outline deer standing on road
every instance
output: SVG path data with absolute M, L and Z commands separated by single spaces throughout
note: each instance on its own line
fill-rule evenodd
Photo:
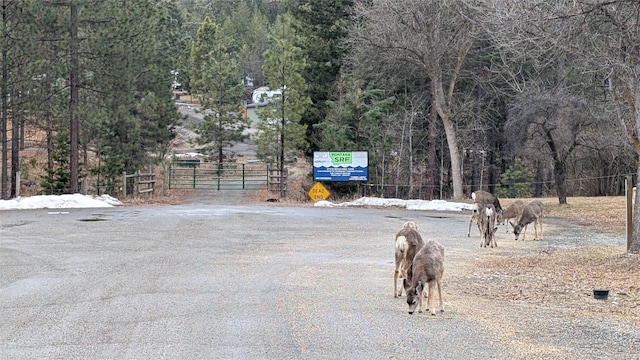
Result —
M 493 204 L 478 203 L 477 206 L 478 206 L 477 217 L 478 225 L 481 236 L 481 240 L 480 247 L 485 247 L 489 246 L 492 248 L 497 246 L 495 239 L 495 233 L 497 229 L 496 224 L 496 217 L 497 217 L 495 208 Z
M 501 206 L 498 197 L 486 191 L 478 190 L 473 192 L 471 196 L 474 203 L 474 207 L 472 215 L 469 221 L 469 224 L 467 237 L 470 237 L 470 230 L 473 222 L 479 225 L 478 220 L 478 203 L 487 204 L 492 204 L 497 213 L 498 214 L 502 213 L 503 210 Z
M 533 223 L 534 227 L 534 240 L 542 240 L 543 238 L 542 222 L 543 212 L 543 203 L 538 200 L 533 200 L 523 208 L 522 212 L 515 224 L 513 222 L 509 222 L 514 229 L 515 240 L 519 240 L 519 235 L 524 231 L 522 240 L 525 240 L 526 234 L 526 229 L 527 225 Z M 540 238 L 538 238 L 538 226 L 540 229 Z
M 399 277 L 410 280 L 409 275 L 411 266 L 412 266 L 414 257 L 416 254 L 424 244 L 424 242 L 417 230 L 417 225 L 413 222 L 410 221 L 405 223 L 400 231 L 396 234 L 395 241 L 395 260 L 394 283 L 394 297 L 398 297 L 402 295 L 402 287 L 398 290 L 397 286 Z
M 517 219 L 520 215 L 525 205 L 523 201 L 518 199 L 509 205 L 503 212 L 499 213 L 496 220 L 498 224 L 504 224 L 507 234 L 509 231 L 510 219 Z
M 435 294 L 434 289 L 437 285 L 440 305 L 440 311 L 444 313 L 444 308 L 441 288 L 441 284 L 444 268 L 444 248 L 437 240 L 428 240 L 415 256 L 410 272 L 409 277 L 404 279 L 404 285 L 407 295 L 407 303 L 409 306 L 409 314 L 412 314 L 418 306 L 418 312 L 422 313 L 423 292 L 426 286 L 428 287 L 427 306 L 433 316 L 436 313 L 434 303 Z

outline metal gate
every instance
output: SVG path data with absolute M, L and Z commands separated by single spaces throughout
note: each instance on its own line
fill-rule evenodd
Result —
M 255 190 L 266 189 L 268 185 L 268 168 L 267 164 L 261 162 L 243 163 L 217 163 L 201 162 L 198 160 L 179 160 L 171 163 L 169 170 L 169 177 L 168 181 L 170 189 L 190 189 L 213 190 Z

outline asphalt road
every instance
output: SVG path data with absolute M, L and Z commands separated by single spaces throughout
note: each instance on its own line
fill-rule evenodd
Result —
M 478 237 L 466 238 L 469 214 L 406 211 L 402 209 L 306 208 L 197 204 L 175 206 L 56 210 L 0 211 L 0 359 L 397 359 L 420 358 L 459 359 L 519 359 L 511 342 L 503 341 L 474 314 L 478 310 L 486 316 L 495 308 L 474 309 L 470 300 L 448 291 L 446 277 L 459 272 L 458 265 L 489 249 L 480 249 Z M 393 237 L 406 220 L 416 220 L 424 237 L 437 239 L 446 247 L 444 292 L 446 313 L 409 315 L 405 298 L 393 298 Z M 583 342 L 567 342 L 578 350 Z M 542 340 L 553 346 L 554 339 Z M 627 344 L 622 348 L 639 350 Z

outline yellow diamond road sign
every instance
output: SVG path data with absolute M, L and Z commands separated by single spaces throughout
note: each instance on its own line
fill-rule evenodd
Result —
M 328 198 L 330 194 L 330 193 L 321 183 L 317 182 L 313 186 L 308 193 L 310 197 L 314 202 L 324 200 Z

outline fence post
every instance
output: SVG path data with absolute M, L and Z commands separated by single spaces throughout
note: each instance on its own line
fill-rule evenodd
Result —
M 629 174 L 625 180 L 626 194 L 626 226 L 627 248 L 627 253 L 631 246 L 632 239 L 633 235 L 633 205 L 634 199 L 632 178 Z
M 140 175 L 139 171 L 136 171 L 134 174 L 134 184 L 133 188 L 134 190 L 134 194 L 139 194 L 140 192 L 140 187 L 139 183 L 140 179 Z M 137 197 L 137 195 L 134 196 Z
M 21 173 L 22 172 L 18 171 L 16 173 L 16 185 L 15 196 L 18 197 L 20 196 L 21 184 Z
M 126 171 L 127 170 L 123 171 L 123 185 L 122 189 L 123 191 L 124 199 L 126 199 L 127 195 L 127 178 Z

